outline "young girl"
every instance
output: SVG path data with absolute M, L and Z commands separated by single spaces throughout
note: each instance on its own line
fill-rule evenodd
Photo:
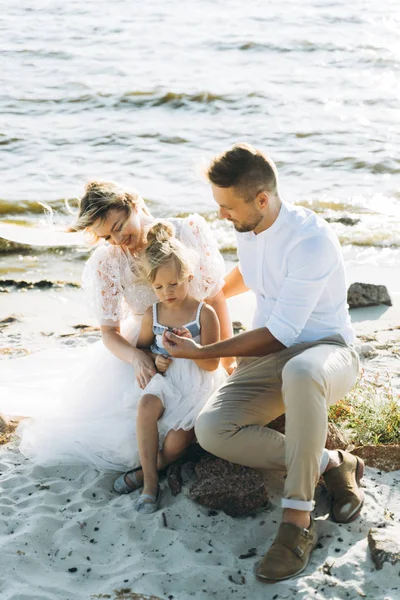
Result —
M 222 367 L 219 370 L 219 358 L 193 361 L 189 359 L 171 359 L 162 342 L 162 334 L 167 329 L 178 329 L 182 335 L 193 338 L 204 345 L 219 341 L 219 321 L 213 308 L 190 295 L 189 289 L 193 274 L 196 255 L 175 238 L 173 227 L 164 221 L 153 226 L 147 234 L 147 244 L 141 268 L 145 279 L 150 283 L 159 301 L 149 307 L 144 314 L 137 346 L 147 352 L 154 360 L 157 373 L 142 390 L 137 383 L 132 394 L 138 398 L 136 425 L 137 444 L 143 478 L 143 491 L 136 504 L 136 510 L 141 513 L 151 513 L 159 509 L 160 491 L 158 480 L 161 442 L 170 429 L 192 431 L 197 416 L 207 400 L 224 379 Z M 121 493 L 127 493 L 140 486 L 134 472 L 129 472 L 114 481 L 114 489 Z

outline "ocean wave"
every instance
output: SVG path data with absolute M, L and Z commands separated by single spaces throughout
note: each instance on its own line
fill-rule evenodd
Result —
M 345 167 L 344 168 L 356 171 L 359 170 L 364 170 L 374 174 L 396 174 L 400 173 L 400 160 L 392 157 L 376 162 L 361 160 L 358 159 L 353 156 L 347 156 L 336 159 L 327 161 L 321 163 L 320 167 L 339 168 Z
M 46 209 L 41 201 L 33 200 L 12 200 L 0 199 L 0 215 L 37 215 L 46 213 Z M 46 203 L 52 210 L 66 213 L 66 203 L 65 199 L 61 199 L 55 200 Z M 73 205 L 75 199 L 67 200 Z
M 0 279 L 0 293 L 13 288 L 17 290 L 40 289 L 61 289 L 66 287 L 77 288 L 81 288 L 80 284 L 74 282 L 64 281 L 56 281 L 46 280 L 30 281 L 11 279 Z
M 221 104 L 226 105 L 243 101 L 244 95 L 219 94 L 205 90 L 201 90 L 192 93 L 182 92 L 153 90 L 147 91 L 129 91 L 121 94 L 97 93 L 71 94 L 64 97 L 52 97 L 48 95 L 44 97 L 33 96 L 13 98 L 2 98 L 2 110 L 15 113 L 27 111 L 24 104 L 28 103 L 33 111 L 35 106 L 39 107 L 43 106 L 43 110 L 48 110 L 47 106 L 64 106 L 68 109 L 72 105 L 79 105 L 80 109 L 111 108 L 122 108 L 132 106 L 139 108 L 148 108 L 164 106 L 173 109 L 189 107 L 213 106 Z M 248 93 L 247 97 L 254 97 Z

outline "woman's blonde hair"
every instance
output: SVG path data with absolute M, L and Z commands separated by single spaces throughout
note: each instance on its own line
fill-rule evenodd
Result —
M 175 236 L 175 232 L 174 227 L 170 223 L 163 221 L 159 221 L 150 228 L 147 233 L 147 243 L 140 268 L 143 278 L 148 282 L 153 283 L 158 269 L 172 261 L 176 265 L 178 282 L 193 274 L 195 264 L 197 261 L 197 257 L 196 253 L 182 244 Z
M 79 206 L 77 219 L 73 225 L 69 227 L 69 232 L 75 232 L 90 229 L 96 221 L 104 222 L 111 210 L 116 210 L 125 212 L 127 219 L 130 215 L 133 207 L 140 207 L 147 214 L 149 214 L 140 195 L 134 191 L 128 192 L 123 189 L 113 182 L 107 181 L 90 181 L 85 188 L 85 193 L 79 201 Z M 93 237 L 97 237 L 92 233 Z

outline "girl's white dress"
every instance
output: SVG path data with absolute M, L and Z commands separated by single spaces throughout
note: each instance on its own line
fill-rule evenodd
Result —
M 224 369 L 220 367 L 214 371 L 206 371 L 197 366 L 191 359 L 173 359 L 164 375 L 156 374 L 143 390 L 136 383 L 132 393 L 133 399 L 132 403 L 136 406 L 139 399 L 146 394 L 151 394 L 160 398 L 164 407 L 164 413 L 158 424 L 160 447 L 165 436 L 171 429 L 181 429 L 188 430 L 192 428 L 200 411 L 216 389 L 223 383 L 226 376 Z M 160 354 L 168 354 L 162 342 L 162 334 L 166 327 L 159 324 L 157 304 L 153 304 L 153 331 L 155 335 L 155 341 L 152 347 L 153 351 Z M 200 342 L 201 335 L 200 314 L 204 303 L 200 302 L 197 310 L 196 319 L 184 325 L 191 333 L 194 341 Z M 135 463 L 139 462 L 138 454 Z
M 139 395 L 133 367 L 117 358 L 100 342 L 82 348 L 47 350 L 22 358 L 0 361 L 0 414 L 29 417 L 20 423 L 18 430 L 21 437 L 20 452 L 36 463 L 45 466 L 63 464 L 82 464 L 94 466 L 100 470 L 122 471 L 138 465 L 135 423 Z M 86 264 L 83 275 L 83 284 L 91 306 L 101 324 L 115 325 L 119 323 L 123 334 L 130 343 L 136 344 L 144 311 L 158 300 L 149 285 L 139 282 L 135 267 L 135 258 L 119 246 L 105 244 L 96 248 Z M 181 219 L 168 219 L 175 227 L 176 236 L 187 246 L 194 249 L 199 257 L 189 293 L 200 301 L 216 294 L 222 289 L 225 269 L 223 260 L 206 222 L 197 214 Z M 167 407 L 159 423 L 160 445 L 169 429 L 191 429 L 207 397 L 197 398 L 194 405 L 186 405 L 187 410 L 174 410 L 174 403 Z M 221 369 L 210 378 L 211 384 L 205 395 L 211 394 L 221 382 L 222 373 Z

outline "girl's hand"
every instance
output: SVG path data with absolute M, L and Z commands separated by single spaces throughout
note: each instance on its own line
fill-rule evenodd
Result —
M 140 388 L 144 389 L 149 382 L 156 373 L 156 370 L 154 362 L 151 357 L 144 352 L 136 348 L 131 363 L 134 368 L 135 372 L 136 380 Z
M 178 337 L 182 337 L 190 339 L 192 338 L 192 336 L 190 332 L 187 328 L 183 327 L 181 328 L 174 328 L 173 331 L 174 334 L 180 336 Z
M 159 354 L 159 355 L 156 356 L 155 361 L 155 365 L 157 369 L 160 373 L 165 373 L 169 367 L 172 361 L 172 358 L 165 356 Z
M 181 358 L 185 358 L 196 359 L 201 358 L 199 355 L 199 350 L 201 346 L 192 340 L 185 337 L 177 335 L 169 331 L 165 331 L 163 334 L 163 342 L 164 346 L 173 357 Z

